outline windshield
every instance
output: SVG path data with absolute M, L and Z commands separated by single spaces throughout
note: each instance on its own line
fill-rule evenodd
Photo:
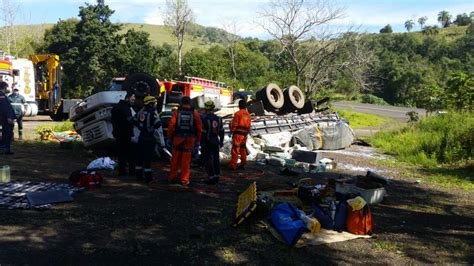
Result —
M 110 88 L 110 91 L 121 91 L 122 89 L 122 82 L 113 81 Z

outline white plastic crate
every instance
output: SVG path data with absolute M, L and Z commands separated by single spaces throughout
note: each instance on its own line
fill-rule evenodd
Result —
M 361 197 L 369 204 L 374 204 L 382 202 L 386 192 L 384 188 L 370 189 L 365 189 L 355 186 L 353 186 L 352 191 L 360 193 Z

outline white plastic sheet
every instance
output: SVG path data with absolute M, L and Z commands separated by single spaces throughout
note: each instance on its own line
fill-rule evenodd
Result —
M 88 171 L 93 170 L 113 170 L 117 164 L 109 157 L 101 157 L 91 162 L 87 167 L 87 169 Z

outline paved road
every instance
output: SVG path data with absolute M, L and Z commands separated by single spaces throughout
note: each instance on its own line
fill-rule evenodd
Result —
M 370 104 L 360 103 L 347 101 L 333 102 L 333 106 L 337 108 L 359 112 L 364 113 L 380 115 L 381 116 L 396 119 L 396 120 L 406 122 L 407 118 L 406 113 L 411 111 L 415 111 L 421 116 L 426 116 L 426 110 L 417 108 L 398 107 L 394 106 L 389 106 Z

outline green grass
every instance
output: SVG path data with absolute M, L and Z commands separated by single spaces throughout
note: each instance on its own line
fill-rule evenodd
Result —
M 381 132 L 377 133 L 369 140 L 374 146 L 389 154 L 394 155 L 400 160 L 415 165 L 420 165 L 428 167 L 434 167 L 440 164 L 448 164 L 460 162 L 472 158 L 472 150 L 474 143 L 474 116 L 470 113 L 448 113 L 447 115 L 427 117 L 415 124 L 409 125 L 398 130 Z
M 469 190 L 474 190 L 474 161 L 472 155 L 472 149 L 474 145 L 474 116 L 470 113 L 449 113 L 445 115 L 428 117 L 415 124 L 408 125 L 398 130 L 379 132 L 367 140 L 372 144 L 384 152 L 395 156 L 396 161 L 384 161 L 379 163 L 386 164 L 390 164 L 403 172 L 403 175 L 435 183 L 442 187 L 449 188 L 459 188 Z
M 120 33 L 124 33 L 130 29 L 140 30 L 146 32 L 150 34 L 150 39 L 153 45 L 160 45 L 167 43 L 173 46 L 176 46 L 176 40 L 172 34 L 170 27 L 160 25 L 142 24 L 134 23 L 122 23 L 123 27 Z M 45 30 L 52 28 L 55 24 L 36 24 L 32 25 L 16 25 L 15 27 L 18 40 L 30 35 L 34 40 L 42 40 Z M 185 39 L 183 47 L 183 51 L 186 53 L 194 48 L 207 49 L 216 44 L 217 43 L 205 43 L 202 37 L 191 36 L 189 35 L 185 35 Z
M 401 247 L 396 243 L 387 241 L 379 241 L 374 243 L 373 242 L 372 247 L 375 249 L 392 252 L 400 251 Z
M 138 30 L 146 32 L 150 34 L 150 39 L 153 45 L 161 45 L 167 43 L 174 47 L 177 45 L 175 37 L 172 34 L 171 28 L 166 26 L 161 25 L 141 24 L 127 23 L 123 25 L 121 33 L 125 33 L 127 30 L 132 29 Z M 203 49 L 206 50 L 213 45 L 217 45 L 214 43 L 206 44 L 201 37 L 191 36 L 189 34 L 185 36 L 183 47 L 183 52 L 187 52 L 195 48 Z
M 38 127 L 37 128 L 37 132 L 41 131 L 45 129 L 50 129 L 55 132 L 60 132 L 65 131 L 74 130 L 73 126 L 73 122 L 72 122 L 68 120 L 61 123 L 52 125 L 45 124 Z
M 398 160 L 394 159 L 389 159 L 385 160 L 372 160 L 373 165 L 377 165 L 395 168 L 401 177 L 402 176 L 423 182 L 428 182 L 433 183 L 440 187 L 448 189 L 461 189 L 470 191 L 474 191 L 474 167 L 474 161 L 465 161 L 461 163 L 453 164 L 445 164 L 431 167 L 416 165 Z
M 349 122 L 351 127 L 355 129 L 359 128 L 374 127 L 374 128 L 382 126 L 392 122 L 393 120 L 376 115 L 368 114 L 357 112 L 339 109 L 335 109 L 342 118 L 348 120 Z

